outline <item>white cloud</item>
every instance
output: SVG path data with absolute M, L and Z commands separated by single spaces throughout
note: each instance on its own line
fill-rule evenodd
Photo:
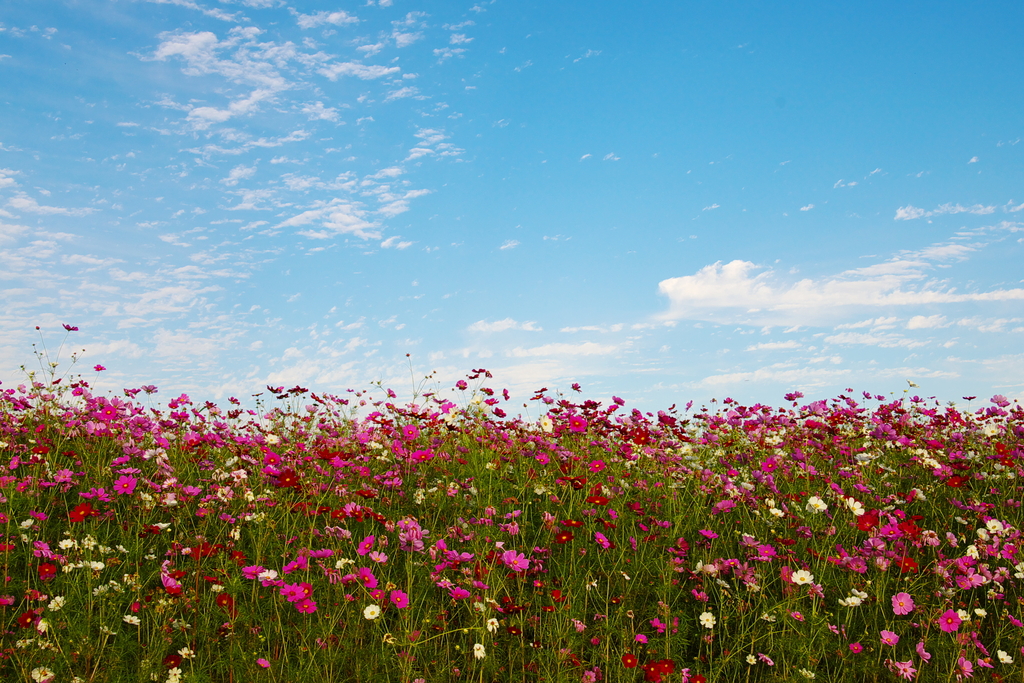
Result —
M 328 202 L 316 202 L 312 208 L 274 225 L 274 229 L 286 227 L 301 227 L 316 224 L 321 229 L 306 229 L 297 233 L 313 239 L 327 239 L 343 234 L 352 234 L 363 239 L 380 239 L 380 225 L 365 220 L 366 212 L 359 204 L 336 198 Z
M 389 92 L 383 102 L 389 102 L 400 99 L 417 95 L 419 92 L 418 88 L 411 86 L 408 86 Z
M 475 322 L 466 329 L 470 332 L 488 333 L 501 332 L 509 330 L 538 331 L 543 331 L 534 321 L 529 321 L 521 323 L 511 318 L 505 318 L 505 319 L 493 322 L 482 320 Z
M 842 345 L 860 345 L 877 346 L 883 348 L 914 348 L 926 346 L 929 342 L 909 339 L 896 334 L 880 334 L 845 332 L 825 337 L 824 341 L 829 344 Z
M 400 241 L 400 236 L 392 236 L 381 242 L 380 246 L 383 248 L 392 248 L 400 250 L 403 250 L 413 245 L 415 243 L 411 241 Z
M 708 206 L 706 206 L 701 210 L 703 211 L 707 211 L 714 210 L 721 207 L 720 206 L 720 205 L 716 203 L 713 204 Z
M 0 168 L 0 188 L 17 186 L 17 183 L 12 176 L 16 175 L 20 172 L 9 169 L 4 169 Z
M 784 384 L 788 386 L 804 388 L 822 386 L 838 381 L 852 373 L 849 369 L 828 370 L 819 366 L 798 368 L 791 363 L 779 363 L 752 371 L 743 371 L 710 375 L 697 382 L 697 386 L 719 391 L 724 387 L 750 382 L 755 383 L 770 382 Z
M 976 163 L 980 160 L 978 156 L 974 156 L 966 163 L 971 164 Z
M 5 205 L 19 211 L 33 213 L 43 215 L 57 215 L 80 216 L 87 215 L 96 211 L 96 209 L 90 208 L 69 208 L 39 205 L 35 199 L 23 193 L 19 193 L 18 195 L 9 199 Z
M 551 343 L 529 348 L 517 347 L 505 353 L 506 355 L 518 358 L 545 356 L 584 356 L 607 355 L 618 352 L 625 346 L 629 346 L 628 342 L 622 345 L 599 344 L 592 342 L 584 342 L 579 344 L 561 343 Z
M 315 101 L 317 102 L 304 104 L 301 111 L 309 117 L 309 120 L 316 120 L 339 121 L 339 116 L 337 108 L 327 107 L 320 101 Z
M 925 329 L 942 327 L 946 325 L 946 319 L 944 315 L 938 315 L 925 316 L 919 315 L 911 317 L 906 325 L 907 329 Z
M 228 176 L 220 180 L 220 183 L 230 186 L 235 186 L 242 180 L 250 178 L 254 175 L 257 169 L 256 165 L 248 166 L 241 164 L 231 170 Z
M 340 10 L 335 12 L 321 11 L 308 15 L 296 14 L 296 18 L 298 26 L 303 29 L 308 29 L 327 24 L 338 26 L 354 24 L 359 22 L 358 18 Z
M 753 345 L 747 347 L 746 351 L 782 350 L 802 348 L 802 344 L 792 340 L 788 341 L 780 342 L 766 342 Z
M 372 65 L 368 66 L 355 62 L 344 62 L 340 63 L 329 64 L 318 70 L 318 73 L 325 76 L 332 81 L 336 81 L 341 76 L 354 76 L 363 80 L 370 80 L 375 79 L 401 71 L 399 67 L 386 67 L 378 65 Z
M 799 210 L 804 212 L 809 211 L 814 208 L 815 205 L 812 203 L 802 207 L 801 206 Z
M 950 214 L 969 213 L 979 215 L 987 215 L 993 213 L 996 207 L 977 204 L 969 207 L 965 207 L 959 204 L 952 204 L 948 203 L 929 211 L 910 205 L 898 208 L 893 220 L 911 220 L 923 217 L 928 217 L 936 215 Z
M 670 309 L 659 317 L 665 320 L 691 319 L 756 324 L 797 325 L 820 324 L 858 308 L 992 301 L 1024 301 L 1024 289 L 1005 289 L 976 293 L 961 293 L 929 283 L 921 284 L 932 264 L 920 258 L 901 258 L 815 280 L 805 279 L 791 283 L 781 282 L 773 270 L 762 270 L 752 262 L 737 260 L 724 264 L 720 262 L 705 267 L 693 275 L 667 279 L 659 282 L 659 292 L 669 298 Z
M 503 250 L 513 249 L 521 244 L 518 240 L 506 240 L 498 249 Z

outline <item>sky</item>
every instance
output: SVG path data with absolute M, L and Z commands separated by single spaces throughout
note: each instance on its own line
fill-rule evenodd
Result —
M 723 399 L 779 405 L 788 391 L 819 400 L 852 391 L 962 402 L 963 396 L 1024 398 L 1024 91 L 1019 84 L 1022 5 L 1016 2 L 791 3 L 649 1 L 373 0 L 346 3 L 245 0 L 5 0 L 0 7 L 0 373 L 4 388 L 22 383 L 44 343 L 59 376 L 70 370 L 107 392 L 155 384 L 164 400 L 181 394 L 222 403 L 282 385 L 335 394 L 380 383 L 407 397 L 416 387 L 448 387 L 475 368 L 491 370 L 490 386 L 510 389 L 513 412 L 540 387 L 606 402 L 614 395 L 645 411 Z

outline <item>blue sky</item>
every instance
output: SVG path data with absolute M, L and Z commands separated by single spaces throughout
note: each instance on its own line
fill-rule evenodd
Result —
M 1024 172 L 1024 95 L 1018 86 L 1020 3 L 861 3 L 840 8 L 813 3 L 574 2 L 370 0 L 364 3 L 280 2 L 276 0 L 6 0 L 0 9 L 0 374 L 5 387 L 22 380 L 41 326 L 48 346 L 59 346 L 65 323 L 80 327 L 63 351 L 86 349 L 76 369 L 109 391 L 153 383 L 168 397 L 184 391 L 205 401 L 247 396 L 272 383 L 335 393 L 380 381 L 402 393 L 429 372 L 446 387 L 474 368 L 486 367 L 520 402 L 541 386 L 567 391 L 574 381 L 598 401 L 617 395 L 646 410 L 725 397 L 776 404 L 793 389 L 818 399 L 853 390 L 920 394 L 958 401 L 965 395 L 1024 397 Z

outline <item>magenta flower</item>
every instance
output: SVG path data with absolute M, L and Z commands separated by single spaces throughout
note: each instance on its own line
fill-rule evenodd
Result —
M 453 587 L 450 591 L 450 596 L 456 600 L 468 598 L 472 594 L 467 590 L 460 587 Z
M 257 658 L 256 663 L 260 666 L 264 668 L 269 668 L 271 665 L 269 661 L 264 658 Z
M 357 547 L 356 552 L 361 556 L 367 555 L 372 549 L 375 543 L 375 537 L 371 535 L 364 538 L 364 539 Z
M 369 568 L 359 568 L 357 574 L 358 574 L 357 578 L 369 589 L 373 589 L 377 587 L 378 583 L 377 579 Z
M 648 642 L 648 638 L 643 634 L 636 634 L 635 638 L 636 642 L 642 643 L 646 644 Z
M 939 616 L 938 622 L 939 628 L 943 631 L 949 633 L 957 631 L 962 621 L 958 614 L 951 609 L 948 610 Z
M 931 654 L 926 651 L 924 642 L 920 641 L 916 647 L 916 651 L 922 659 L 922 661 L 927 662 L 931 659 Z
M 134 477 L 127 475 L 123 475 L 114 481 L 114 490 L 121 495 L 128 495 L 132 494 L 136 487 L 137 481 Z
M 859 654 L 863 651 L 863 647 L 859 642 L 849 643 L 849 650 L 855 654 Z
M 569 427 L 570 431 L 578 433 L 586 431 L 588 424 L 587 420 L 579 416 L 574 415 L 569 418 Z
M 513 570 L 515 572 L 525 571 L 529 566 L 529 561 L 524 555 L 513 550 L 503 552 L 502 559 L 506 566 Z
M 880 633 L 882 643 L 891 646 L 895 646 L 899 641 L 899 636 L 895 633 L 891 631 L 886 630 L 882 630 Z
M 905 592 L 900 592 L 893 596 L 891 599 L 894 614 L 899 615 L 906 615 L 913 611 L 915 607 L 915 604 L 912 596 Z
M 398 590 L 393 590 L 390 594 L 390 600 L 397 608 L 402 609 L 408 607 L 409 603 L 408 595 L 402 591 Z
M 307 598 L 295 603 L 296 608 L 299 612 L 309 614 L 317 611 L 317 603 L 309 598 Z
M 598 459 L 591 462 L 589 466 L 590 471 L 595 473 L 600 472 L 605 469 L 606 463 L 602 460 Z

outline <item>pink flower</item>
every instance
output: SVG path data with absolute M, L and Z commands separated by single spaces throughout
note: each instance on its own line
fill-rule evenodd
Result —
M 938 622 L 939 628 L 943 631 L 949 633 L 957 631 L 962 621 L 958 614 L 951 609 L 948 610 L 939 616 Z
M 849 643 L 849 650 L 855 654 L 858 654 L 863 651 L 863 646 L 859 642 Z
M 135 478 L 128 475 L 123 475 L 114 481 L 114 490 L 121 495 L 131 495 L 135 489 L 137 482 Z
M 390 594 L 390 600 L 397 608 L 402 609 L 408 607 L 409 603 L 409 599 L 407 594 L 399 590 L 393 590 Z
M 905 592 L 899 592 L 891 598 L 894 614 L 899 615 L 906 615 L 913 611 L 915 607 L 915 604 L 912 596 Z
M 646 644 L 648 642 L 648 638 L 643 634 L 636 634 L 635 638 L 636 642 L 642 643 Z
M 583 432 L 587 429 L 588 423 L 585 419 L 579 416 L 574 415 L 569 418 L 569 427 L 570 431 L 578 433 Z
M 269 661 L 263 658 L 256 659 L 256 663 L 260 666 L 264 668 L 269 668 L 271 665 Z
M 790 613 L 790 616 L 796 620 L 799 621 L 803 622 L 805 619 L 801 612 L 795 611 L 794 611 Z
M 924 662 L 928 662 L 931 658 L 931 654 L 926 651 L 924 646 L 924 642 L 920 641 L 916 647 L 916 651 Z
M 503 552 L 502 559 L 506 566 L 513 570 L 515 572 L 525 571 L 529 566 L 529 561 L 524 555 L 513 550 Z
M 904 662 L 899 662 L 891 661 L 890 664 L 893 672 L 908 680 L 912 680 L 917 671 L 913 667 L 912 659 Z
M 460 587 L 453 587 L 450 591 L 450 596 L 456 600 L 468 598 L 472 594 L 467 590 Z
M 317 603 L 309 598 L 307 598 L 295 603 L 297 611 L 304 613 L 309 614 L 317 611 Z
M 882 643 L 891 646 L 895 646 L 899 641 L 899 636 L 895 633 L 891 631 L 886 630 L 882 630 L 880 633 Z
M 600 472 L 605 469 L 606 465 L 603 460 L 598 459 L 591 462 L 589 466 L 590 471 L 595 473 Z
M 367 589 L 373 589 L 377 587 L 378 583 L 377 579 L 369 568 L 359 568 L 357 573 L 358 575 L 358 580 L 362 582 Z
M 959 657 L 958 662 L 958 668 L 961 670 L 958 674 L 958 680 L 961 675 L 964 677 L 969 678 L 973 677 L 973 670 L 974 668 L 972 662 L 963 657 Z
M 100 372 L 107 370 L 104 366 L 100 365 L 95 365 L 94 368 L 95 371 Z

